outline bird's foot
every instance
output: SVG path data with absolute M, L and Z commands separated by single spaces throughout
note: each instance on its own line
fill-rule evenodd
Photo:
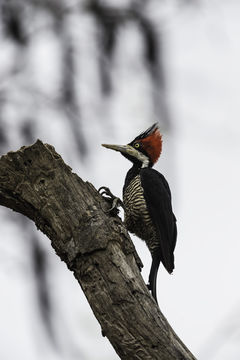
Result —
M 118 206 L 119 207 L 120 205 L 123 209 L 124 207 L 123 203 L 121 199 L 113 195 L 109 188 L 103 186 L 99 188 L 98 191 L 104 198 L 105 199 L 112 204 L 111 208 L 107 210 L 104 211 L 106 212 L 110 212 L 115 211 L 117 215 L 119 212 Z

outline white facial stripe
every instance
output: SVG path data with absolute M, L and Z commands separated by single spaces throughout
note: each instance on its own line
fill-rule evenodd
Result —
M 147 157 L 146 156 L 146 160 L 144 160 L 142 164 L 142 168 L 147 168 L 149 165 L 149 161 Z
M 142 168 L 148 167 L 149 163 L 149 160 L 147 156 L 140 152 L 138 152 L 136 158 L 137 156 L 137 158 L 141 163 L 142 161 Z
M 149 163 L 149 161 L 148 157 L 131 146 L 127 146 L 127 150 L 128 154 L 133 156 L 137 159 L 142 163 L 142 168 L 148 167 Z

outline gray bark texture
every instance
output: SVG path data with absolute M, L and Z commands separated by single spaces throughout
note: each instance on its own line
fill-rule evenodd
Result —
M 7 154 L 2 156 L 0 160 L 0 204 L 23 214 L 35 222 L 37 228 L 47 235 L 58 256 L 64 261 L 79 283 L 102 329 L 102 334 L 108 338 L 120 358 L 126 360 L 146 360 L 150 359 L 167 360 L 191 360 L 195 358 L 177 336 L 172 329 L 151 296 L 142 278 L 139 270 L 141 263 L 124 225 L 119 217 L 106 211 L 110 206 L 108 201 L 102 197 L 90 183 L 84 181 L 71 171 L 53 147 L 38 140 L 35 144 Z

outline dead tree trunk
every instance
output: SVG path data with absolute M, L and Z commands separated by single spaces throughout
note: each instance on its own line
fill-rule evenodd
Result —
M 22 148 L 15 152 L 10 152 L 0 158 L 0 204 L 23 214 L 35 222 L 37 228 L 48 236 L 56 252 L 74 274 L 86 296 L 91 307 L 102 328 L 102 332 L 109 340 L 121 359 L 130 360 L 150 360 L 154 359 L 169 360 L 191 360 L 195 358 L 177 336 L 172 329 L 151 296 L 139 272 L 140 261 L 126 230 L 119 217 L 110 215 L 104 211 L 109 205 L 91 184 L 80 179 L 54 150 L 52 146 L 45 144 L 38 140 L 34 145 Z

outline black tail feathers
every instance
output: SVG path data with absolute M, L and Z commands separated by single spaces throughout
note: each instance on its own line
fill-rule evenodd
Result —
M 149 276 L 149 282 L 148 287 L 151 292 L 151 293 L 157 304 L 158 304 L 157 299 L 157 293 L 156 289 L 157 277 L 158 270 L 160 263 L 160 256 L 156 255 L 153 255 L 152 259 L 152 263 Z

